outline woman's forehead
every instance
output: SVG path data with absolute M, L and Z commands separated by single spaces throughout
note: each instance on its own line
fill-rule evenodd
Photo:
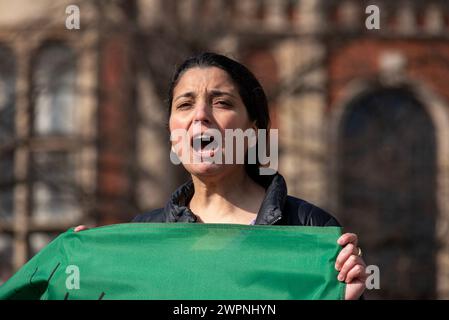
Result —
M 234 83 L 231 78 L 226 71 L 216 67 L 195 67 L 188 70 L 182 75 L 174 89 L 175 94 L 181 94 L 186 91 L 196 91 L 206 89 L 209 91 L 214 90 L 225 90 L 231 93 L 236 92 L 236 87 Z

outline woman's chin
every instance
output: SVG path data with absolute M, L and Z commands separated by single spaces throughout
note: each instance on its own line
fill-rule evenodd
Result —
M 210 176 L 218 174 L 223 172 L 224 168 L 224 164 L 219 164 L 207 162 L 202 162 L 204 163 L 195 164 L 191 164 L 187 166 L 186 165 L 186 170 L 191 174 L 197 176 Z

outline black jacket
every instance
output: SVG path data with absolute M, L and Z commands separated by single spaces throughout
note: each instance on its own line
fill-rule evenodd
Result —
M 287 187 L 284 178 L 277 172 L 266 185 L 266 195 L 263 201 L 255 222 L 256 225 L 268 225 L 272 224 L 283 225 L 324 226 L 340 226 L 337 220 L 327 212 L 301 199 L 287 195 Z M 194 191 L 193 183 L 191 180 L 181 186 L 172 194 L 164 208 L 160 208 L 137 216 L 133 219 L 133 222 L 196 222 L 197 218 L 187 206 L 193 195 Z

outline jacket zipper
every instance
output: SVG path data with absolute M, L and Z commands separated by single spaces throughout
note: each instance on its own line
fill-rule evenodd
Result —
M 270 223 L 270 225 L 273 225 L 283 217 L 281 216 L 275 219 L 275 220 Z

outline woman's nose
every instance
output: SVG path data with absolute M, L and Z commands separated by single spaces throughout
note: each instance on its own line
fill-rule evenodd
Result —
M 208 105 L 204 103 L 200 103 L 202 104 L 198 104 L 195 108 L 194 121 L 206 122 L 210 122 L 211 121 L 210 109 Z

